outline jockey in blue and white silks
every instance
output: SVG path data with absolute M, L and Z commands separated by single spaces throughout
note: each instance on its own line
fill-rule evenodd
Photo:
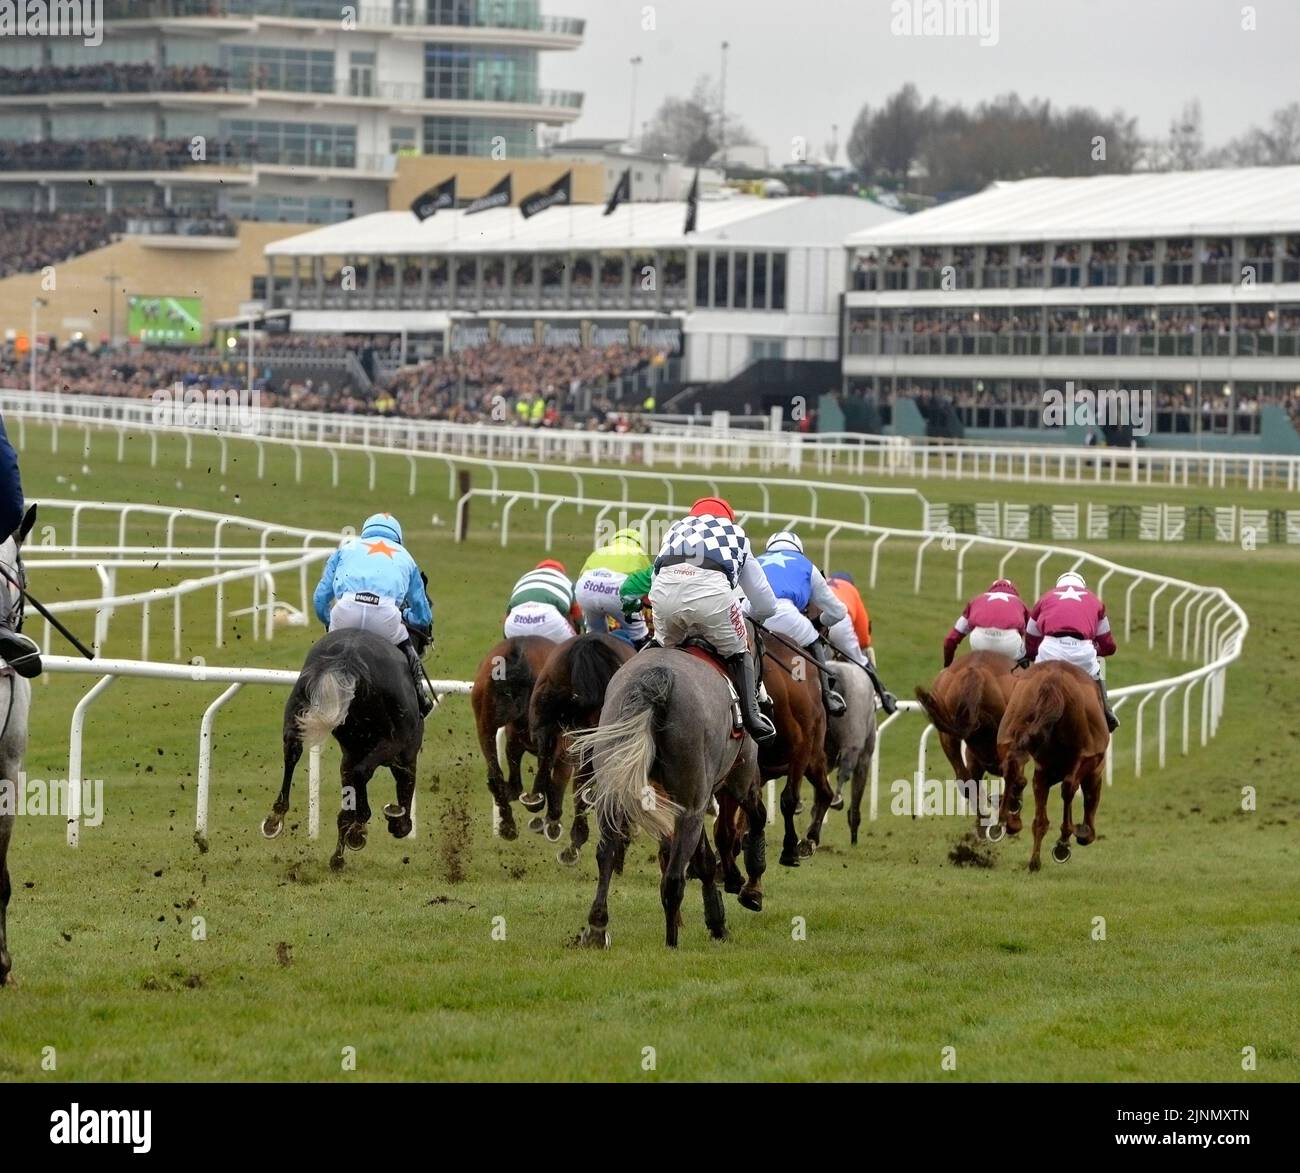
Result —
M 349 627 L 375 632 L 396 645 L 406 656 L 415 682 L 422 715 L 428 714 L 432 707 L 418 653 L 411 640 L 411 629 L 429 638 L 432 633 L 432 609 L 418 565 L 403 545 L 403 533 L 399 521 L 389 513 L 377 513 L 366 519 L 359 537 L 346 539 L 327 562 L 313 599 L 316 616 L 332 631 Z
M 757 558 L 777 599 L 777 611 L 765 624 L 770 630 L 795 642 L 819 665 L 824 666 L 825 662 L 816 628 L 804 613 L 811 601 L 821 608 L 821 624 L 828 628 L 846 617 L 848 611 L 826 582 L 822 574 L 804 554 L 801 541 L 795 532 L 779 531 L 769 536 L 764 553 Z M 845 702 L 832 686 L 827 672 L 814 668 L 820 682 L 823 701 L 830 716 L 840 716 L 845 710 Z
M 3 423 L 0 418 L 0 544 L 4 543 L 12 536 L 16 542 L 21 542 L 19 531 L 25 520 L 25 505 L 17 455 L 8 438 Z M 11 626 L 12 616 L 0 616 L 0 660 L 20 676 L 31 679 L 42 672 L 39 646 L 29 637 Z M 15 565 L 7 569 L 6 573 L 10 580 L 11 598 L 18 599 L 16 582 L 19 573 Z M 20 608 L 14 612 L 20 616 Z

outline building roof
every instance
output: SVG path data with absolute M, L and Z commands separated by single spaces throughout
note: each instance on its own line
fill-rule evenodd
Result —
M 848 243 L 931 245 L 1050 240 L 1096 240 L 1209 235 L 1265 234 L 1300 231 L 1300 166 L 1288 166 L 1066 178 L 1041 178 L 993 184 L 983 192 L 912 215 L 905 220 L 853 234 Z
M 844 197 L 777 199 L 737 196 L 729 199 L 700 201 L 697 233 L 683 237 L 687 204 L 682 201 L 626 203 L 607 217 L 601 204 L 556 208 L 525 221 L 517 208 L 500 208 L 468 216 L 462 211 L 442 212 L 420 223 L 410 211 L 386 211 L 326 226 L 266 246 L 266 256 L 319 255 L 397 255 L 599 249 L 699 247 L 719 243 L 776 247 L 819 245 L 842 246 L 847 235 L 901 216 L 866 200 Z

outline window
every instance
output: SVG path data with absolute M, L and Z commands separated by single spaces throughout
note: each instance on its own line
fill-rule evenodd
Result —
M 424 47 L 424 77 L 425 97 L 445 100 L 511 102 L 532 102 L 538 99 L 538 54 L 536 50 L 507 48 L 453 43 L 427 43 Z
M 785 355 L 785 340 L 778 338 L 750 338 L 750 362 L 771 359 L 783 359 Z
M 733 271 L 733 305 L 739 309 L 749 308 L 748 293 L 749 281 L 748 277 L 749 253 L 738 252 L 734 254 Z
M 751 304 L 754 309 L 766 309 L 768 305 L 768 253 L 756 253 L 753 257 L 752 298 Z
M 720 309 L 729 308 L 729 270 L 730 252 L 716 252 L 714 256 L 713 289 L 712 307 Z
M 226 50 L 226 64 L 234 87 L 289 92 L 334 93 L 334 52 L 234 44 Z
M 773 253 L 771 259 L 772 285 L 771 292 L 771 309 L 776 310 L 784 310 L 786 306 L 786 253 Z
M 701 250 L 696 252 L 696 273 L 695 306 L 700 307 L 707 307 L 709 303 L 710 277 L 710 252 L 706 250 Z
M 416 127 L 390 126 L 389 134 L 390 140 L 390 153 L 397 155 L 418 153 L 417 132 Z
M 532 157 L 538 153 L 537 140 L 533 124 L 526 121 L 432 117 L 424 119 L 423 148 L 425 154 L 490 157 L 499 138 L 509 158 Z

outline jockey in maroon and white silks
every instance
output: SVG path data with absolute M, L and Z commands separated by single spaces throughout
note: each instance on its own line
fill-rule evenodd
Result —
M 1097 682 L 1109 728 L 1113 731 L 1119 724 L 1108 704 L 1099 658 L 1113 655 L 1117 648 L 1104 604 L 1088 590 L 1084 578 L 1076 572 L 1067 572 L 1059 577 L 1054 588 L 1046 593 L 1032 609 L 1026 632 L 1029 655 L 1037 661 L 1066 661 L 1082 669 Z
M 993 582 L 987 591 L 972 597 L 943 642 L 944 668 L 949 666 L 961 641 L 969 634 L 973 651 L 991 651 L 999 653 L 1014 661 L 1020 661 L 1026 654 L 1025 639 L 1030 610 L 1020 597 L 1016 586 L 1010 580 L 1000 579 Z

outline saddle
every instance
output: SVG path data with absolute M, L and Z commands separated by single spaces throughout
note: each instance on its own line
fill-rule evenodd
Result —
M 739 699 L 729 671 L 717 650 L 704 639 L 692 636 L 681 642 L 677 648 L 712 667 L 726 682 L 731 700 L 732 722 L 731 738 L 735 740 L 743 737 L 744 731 Z

